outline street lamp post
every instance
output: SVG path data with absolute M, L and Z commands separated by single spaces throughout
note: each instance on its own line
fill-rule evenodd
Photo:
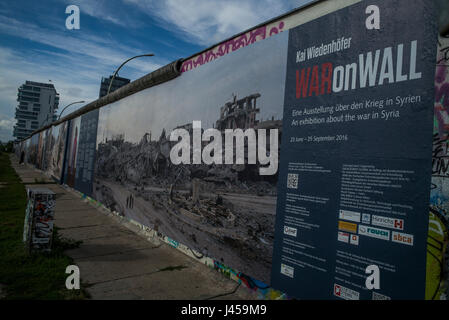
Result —
M 63 112 L 70 106 L 74 104 L 81 103 L 85 103 L 85 101 L 78 101 L 76 102 L 70 103 L 70 104 L 63 108 L 63 109 L 60 113 L 58 119 L 58 120 L 60 119 Z
M 119 67 L 114 73 L 110 81 L 110 82 L 106 96 L 107 95 L 111 92 L 110 91 L 111 87 L 114 80 L 118 72 L 125 64 L 131 60 L 135 59 L 135 58 L 147 56 L 153 56 L 155 55 L 151 53 L 149 54 L 138 55 L 128 59 L 122 63 Z

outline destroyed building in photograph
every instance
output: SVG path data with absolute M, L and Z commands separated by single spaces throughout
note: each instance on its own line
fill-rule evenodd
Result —
M 262 176 L 258 174 L 259 164 L 225 165 L 206 164 L 188 165 L 173 165 L 170 160 L 170 149 L 176 143 L 169 140 L 169 134 L 163 129 L 158 138 L 152 139 L 150 127 L 148 132 L 142 132 L 142 137 L 138 143 L 127 142 L 125 134 L 116 134 L 99 143 L 97 149 L 94 188 L 94 197 L 112 210 L 146 225 L 171 238 L 203 254 L 214 258 L 243 272 L 251 272 L 256 278 L 269 283 L 276 203 L 276 184 L 277 176 Z M 282 120 L 256 120 L 260 110 L 256 107 L 256 100 L 262 96 L 257 92 L 240 99 L 235 96 L 221 107 L 219 118 L 216 122 L 216 128 L 224 133 L 225 129 L 246 129 L 250 128 L 281 129 Z M 192 124 L 183 124 L 176 127 L 185 129 L 192 134 Z

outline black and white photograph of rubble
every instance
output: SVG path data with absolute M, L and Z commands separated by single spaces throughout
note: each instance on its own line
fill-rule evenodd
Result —
M 52 128 L 52 133 L 49 151 L 51 152 L 50 158 L 49 165 L 48 169 L 51 175 L 57 179 L 61 179 L 63 162 L 64 158 L 64 152 L 66 140 L 67 130 L 67 122 L 66 122 Z
M 276 204 L 277 174 L 266 176 L 259 175 L 259 164 L 222 165 L 188 164 L 174 165 L 170 160 L 170 150 L 176 142 L 170 142 L 170 132 L 180 127 L 192 132 L 192 121 L 202 121 L 202 129 L 215 128 L 222 132 L 226 129 L 278 129 L 280 146 L 282 127 L 284 87 L 288 33 L 274 36 L 192 70 L 165 84 L 147 89 L 109 105 L 100 110 L 93 191 L 93 197 L 114 211 L 154 229 L 166 236 L 251 277 L 269 284 L 270 278 Z

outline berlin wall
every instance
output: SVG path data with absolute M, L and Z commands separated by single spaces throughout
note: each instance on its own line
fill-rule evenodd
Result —
M 137 223 L 170 245 L 256 291 L 265 299 L 445 299 L 447 293 L 449 194 L 449 61 L 449 39 L 438 35 L 433 5 L 428 1 L 418 1 L 411 7 L 406 0 L 345 1 L 321 1 L 249 30 L 182 61 L 173 79 L 139 90 L 132 90 L 133 82 L 114 95 L 121 97 L 108 103 L 102 102 L 65 118 L 21 141 L 16 148 L 17 156 L 23 155 L 26 162 L 119 216 Z M 202 129 L 215 128 L 223 133 L 229 129 L 278 130 L 279 169 L 273 175 L 260 175 L 261 164 L 173 164 L 169 153 L 177 141 L 170 141 L 170 133 L 177 128 L 193 133 L 193 121 L 201 121 Z M 380 268 L 381 288 L 372 290 L 365 288 L 365 267 L 373 264 Z M 368 4 L 380 7 L 381 29 L 377 30 L 366 27 Z M 404 29 L 405 21 L 414 21 L 416 28 Z

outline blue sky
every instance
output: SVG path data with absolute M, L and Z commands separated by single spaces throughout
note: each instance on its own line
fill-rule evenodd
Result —
M 101 77 L 110 75 L 124 60 L 135 55 L 146 53 L 154 53 L 156 57 L 145 57 L 131 61 L 121 70 L 120 75 L 134 80 L 176 59 L 186 57 L 235 34 L 302 5 L 310 0 L 132 0 L 42 0 L 38 1 L 24 0 L 7 0 L 0 2 L 0 141 L 12 140 L 12 130 L 18 87 L 27 80 L 46 82 L 51 80 L 60 95 L 60 109 L 71 102 L 82 100 L 89 102 L 97 99 Z M 80 7 L 80 30 L 68 30 L 65 26 L 66 15 L 65 10 L 70 3 Z M 82 104 L 68 108 L 67 112 L 73 111 Z

